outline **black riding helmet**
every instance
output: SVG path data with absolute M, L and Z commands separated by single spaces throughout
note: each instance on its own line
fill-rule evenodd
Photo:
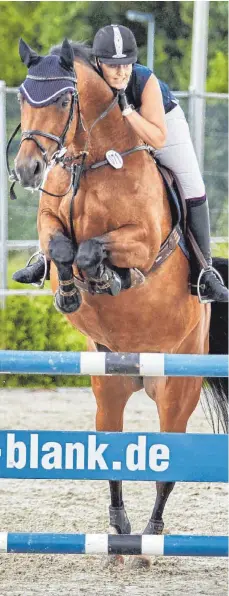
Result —
M 135 38 L 130 29 L 121 25 L 108 25 L 98 30 L 95 36 L 92 49 L 95 57 L 105 64 L 134 64 L 137 60 L 137 46 Z

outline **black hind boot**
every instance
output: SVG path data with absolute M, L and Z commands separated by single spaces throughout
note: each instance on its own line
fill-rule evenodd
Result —
M 198 201 L 197 199 L 190 199 L 186 201 L 187 207 L 187 223 L 206 262 L 201 271 L 197 273 L 196 271 L 192 270 L 191 275 L 191 293 L 198 296 L 201 303 L 214 302 L 229 302 L 229 292 L 224 283 L 219 273 L 212 266 L 212 262 L 210 246 L 210 227 L 208 203 L 206 199 Z
M 50 261 L 47 261 L 46 256 L 40 251 L 33 254 L 30 258 L 25 268 L 21 269 L 17 271 L 13 274 L 12 279 L 20 283 L 30 284 L 34 284 L 37 286 L 42 288 L 46 279 L 49 279 Z M 34 257 L 38 257 L 34 263 L 31 263 Z

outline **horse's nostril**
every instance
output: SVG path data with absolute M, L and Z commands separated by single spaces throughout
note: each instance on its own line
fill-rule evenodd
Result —
M 43 166 L 41 161 L 36 159 L 26 158 L 28 159 L 18 161 L 16 164 L 16 172 L 20 179 L 20 182 L 23 186 L 35 188 L 39 184 L 42 177 Z
M 41 164 L 38 160 L 36 163 L 36 165 L 34 170 L 34 174 L 35 176 L 40 174 L 41 172 Z

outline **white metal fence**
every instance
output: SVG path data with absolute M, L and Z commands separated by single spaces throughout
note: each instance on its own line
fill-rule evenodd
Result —
M 8 257 L 12 251 L 30 251 L 38 247 L 36 224 L 36 219 L 39 197 L 37 192 L 32 194 L 17 185 L 17 201 L 9 201 L 9 188 L 5 160 L 6 143 L 20 119 L 19 106 L 17 100 L 17 88 L 6 88 L 4 81 L 0 81 L 0 191 L 1 195 L 0 206 L 0 300 L 4 301 L 5 295 L 18 294 L 46 294 L 51 292 L 43 290 L 7 290 L 7 279 Z M 212 235 L 212 242 L 223 242 L 227 240 L 227 215 L 228 211 L 227 196 L 228 132 L 228 94 L 206 93 L 202 95 L 186 92 L 175 92 L 188 119 L 194 145 L 196 141 L 195 136 L 196 113 L 198 109 L 200 97 L 204 103 L 205 113 L 203 153 L 201 161 L 204 165 L 203 174 L 206 185 L 210 208 Z M 18 148 L 19 139 L 13 141 L 11 148 L 11 163 Z

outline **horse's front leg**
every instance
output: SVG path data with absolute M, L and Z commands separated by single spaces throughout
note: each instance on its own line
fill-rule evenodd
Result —
M 133 392 L 139 389 L 137 380 L 129 378 L 115 377 L 91 377 L 93 392 L 95 396 L 97 404 L 96 421 L 96 430 L 106 432 L 122 432 L 123 428 L 123 415 L 125 406 L 129 398 Z M 125 510 L 122 491 L 122 480 L 109 481 L 110 488 L 111 504 L 109 508 L 110 530 L 112 533 L 123 534 L 129 534 L 131 531 L 130 523 Z
M 150 266 L 154 253 L 157 254 L 157 248 L 153 250 L 147 240 L 147 236 L 143 227 L 132 225 L 127 225 L 118 229 L 95 238 L 90 239 L 81 243 L 78 250 L 76 260 L 77 266 L 85 272 L 88 279 L 93 282 L 97 282 L 96 288 L 96 292 L 105 291 L 113 295 L 117 295 L 121 289 L 127 289 L 143 283 L 145 279 L 143 273 L 136 268 L 143 270 Z M 160 239 L 158 244 L 160 245 Z
M 76 311 L 80 307 L 82 299 L 79 291 L 74 284 L 73 271 L 72 266 L 75 256 L 75 252 L 71 241 L 61 232 L 57 232 L 51 239 L 49 243 L 49 252 L 51 260 L 53 261 L 57 268 L 59 281 L 59 287 L 55 295 L 55 301 L 54 303 L 57 310 L 64 313 L 71 313 Z
M 200 395 L 202 382 L 202 378 L 168 378 L 163 391 L 163 383 L 161 383 L 161 389 L 156 393 L 156 397 L 153 397 L 150 390 L 150 381 L 147 379 L 144 384 L 146 391 L 156 402 L 160 420 L 160 433 L 164 432 L 185 433 L 188 421 L 198 402 Z M 164 528 L 163 515 L 164 509 L 169 496 L 174 487 L 175 482 L 156 482 L 157 495 L 156 500 L 151 517 L 143 533 L 146 534 L 161 534 Z
M 113 270 L 107 263 L 106 261 L 108 254 L 104 247 L 103 239 L 95 238 L 94 239 L 90 239 L 81 243 L 78 250 L 76 259 L 77 267 L 84 272 L 88 280 L 91 293 L 108 293 L 113 296 L 118 295 L 122 288 L 122 281 L 121 276 L 118 271 Z

